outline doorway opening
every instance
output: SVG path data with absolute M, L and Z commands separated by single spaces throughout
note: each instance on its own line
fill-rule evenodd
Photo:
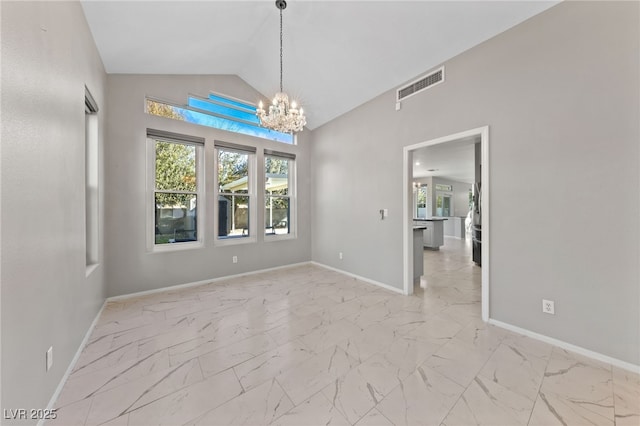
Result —
M 414 191 L 415 187 L 413 170 L 414 162 L 413 158 L 416 151 L 423 148 L 465 140 L 479 140 L 480 148 L 480 162 L 481 166 L 478 174 L 481 182 L 481 193 L 476 200 L 478 208 L 481 213 L 479 223 L 482 230 L 481 270 L 481 313 L 483 321 L 489 321 L 489 292 L 490 288 L 489 281 L 490 274 L 489 267 L 489 234 L 489 190 L 490 186 L 489 173 L 489 126 L 477 128 L 411 145 L 403 148 L 403 283 L 403 291 L 405 295 L 413 295 L 414 283 L 414 241 L 413 237 L 414 201 Z M 442 194 L 442 208 L 444 208 L 446 194 Z M 451 209 L 453 207 L 450 203 L 447 208 Z

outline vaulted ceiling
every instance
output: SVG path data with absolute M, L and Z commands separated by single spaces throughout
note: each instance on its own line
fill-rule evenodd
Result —
M 553 6 L 557 1 L 349 1 L 290 0 L 284 12 L 284 90 L 304 105 L 309 128 L 313 129 L 373 98 L 414 78 L 458 54 Z M 82 3 L 87 20 L 106 69 L 108 73 L 171 74 L 235 74 L 270 99 L 279 89 L 279 12 L 272 0 L 252 1 L 106 1 L 86 0 Z

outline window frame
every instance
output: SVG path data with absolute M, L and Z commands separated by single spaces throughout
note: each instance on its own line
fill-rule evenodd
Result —
M 256 146 L 236 144 L 215 140 L 213 150 L 213 191 L 211 191 L 213 195 L 213 236 L 214 246 L 221 246 L 247 244 L 257 243 L 257 193 L 257 151 Z M 219 236 L 219 215 L 220 211 L 218 203 L 220 196 L 230 194 L 220 191 L 218 172 L 219 162 L 219 150 L 238 153 L 247 155 L 247 180 L 248 188 L 246 194 L 238 194 L 234 196 L 244 196 L 249 198 L 248 216 L 249 234 L 246 236 Z
M 262 168 L 264 181 L 262 190 L 263 202 L 263 222 L 265 222 L 265 229 L 263 234 L 265 242 L 269 242 L 293 239 L 297 239 L 297 194 L 296 189 L 297 163 L 295 154 L 265 149 L 263 157 Z M 284 196 L 278 195 L 279 198 L 288 198 L 289 202 L 289 233 L 283 234 L 267 233 L 266 222 L 267 209 L 266 206 L 267 197 L 266 184 L 266 161 L 267 157 L 273 157 L 288 160 L 288 195 Z
M 449 191 L 436 191 L 435 206 L 435 217 L 453 217 L 454 209 L 454 193 Z M 449 197 L 449 216 L 443 216 L 444 210 L 444 199 Z M 440 214 L 438 214 L 438 205 L 439 201 L 442 205 Z
M 85 241 L 86 278 L 100 265 L 100 190 L 99 128 L 98 116 L 99 106 L 85 84 L 85 161 L 84 165 L 85 169 Z
M 204 194 L 204 139 L 196 137 L 151 129 L 147 129 L 147 189 L 146 193 L 147 205 L 147 251 L 152 252 L 160 252 L 175 251 L 200 248 L 204 246 L 205 239 L 206 217 L 206 202 Z M 196 162 L 196 198 L 197 218 L 196 241 L 177 242 L 164 244 L 155 244 L 155 224 L 156 168 L 156 142 L 165 142 L 181 144 L 195 147 Z M 171 193 L 180 193 L 183 191 L 167 191 Z
M 419 183 L 415 185 L 415 189 L 413 193 L 414 203 L 414 218 L 426 218 L 428 210 L 428 184 Z M 420 193 L 423 192 L 424 196 L 424 204 L 420 204 Z M 424 217 L 420 216 L 420 209 L 422 205 L 424 209 Z

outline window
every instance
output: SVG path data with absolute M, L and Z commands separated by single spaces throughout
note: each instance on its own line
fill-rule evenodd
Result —
M 87 268 L 91 267 L 98 264 L 99 260 L 99 172 L 98 166 L 99 162 L 98 155 L 98 105 L 87 88 L 85 86 L 85 227 L 86 249 L 86 264 Z M 87 275 L 91 271 L 87 269 Z
M 292 197 L 293 191 L 292 179 L 295 156 L 290 154 L 265 150 L 265 233 L 268 235 L 288 235 L 292 234 Z
M 442 193 L 438 192 L 436 198 L 436 216 L 441 217 L 451 217 L 453 210 L 453 193 Z
M 153 194 L 153 212 L 154 236 L 153 241 L 156 247 L 170 244 L 195 242 L 200 240 L 198 226 L 198 203 L 200 184 L 200 165 L 202 154 L 203 140 L 196 138 L 159 131 L 148 130 L 152 152 L 153 164 L 152 170 Z
M 417 188 L 415 194 L 416 218 L 427 218 L 427 186 L 422 186 L 421 184 Z
M 255 148 L 241 146 L 219 142 L 216 142 L 217 174 L 217 236 L 219 240 L 226 239 L 246 238 L 252 236 L 252 219 L 251 215 L 253 194 L 253 167 Z
M 146 113 L 189 122 L 200 125 L 276 141 L 288 144 L 294 144 L 294 136 L 289 133 L 278 132 L 262 127 L 256 114 L 256 106 L 224 96 L 212 93 L 207 97 L 189 96 L 186 105 L 177 105 L 149 98 L 146 99 Z

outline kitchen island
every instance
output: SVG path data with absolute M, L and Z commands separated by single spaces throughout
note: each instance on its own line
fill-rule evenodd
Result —
M 435 217 L 431 218 L 414 218 L 413 221 L 414 226 L 424 226 L 428 227 L 423 232 L 423 247 L 432 250 L 439 250 L 440 246 L 444 245 L 444 235 L 443 224 L 446 218 L 440 218 Z

